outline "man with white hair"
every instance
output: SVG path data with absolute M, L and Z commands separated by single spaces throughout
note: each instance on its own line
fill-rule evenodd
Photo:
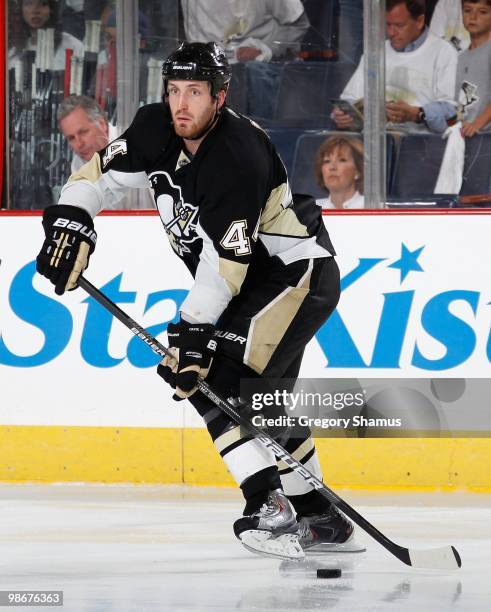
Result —
M 118 129 L 107 121 L 105 113 L 95 100 L 87 96 L 81 95 L 71 95 L 63 100 L 58 109 L 57 117 L 59 128 L 67 140 L 70 147 L 74 153 L 71 165 L 71 172 L 75 173 L 86 163 L 90 161 L 95 153 L 104 148 L 118 136 Z M 149 189 L 139 189 L 134 202 L 125 197 L 109 207 L 121 209 L 138 208 L 154 208 L 153 198 Z
M 118 135 L 116 127 L 108 123 L 105 113 L 95 100 L 87 96 L 79 95 L 73 95 L 64 99 L 59 107 L 57 116 L 59 127 L 69 144 L 74 154 L 71 165 L 72 173 L 80 169 L 82 165 L 89 161 L 95 152 L 103 148 Z

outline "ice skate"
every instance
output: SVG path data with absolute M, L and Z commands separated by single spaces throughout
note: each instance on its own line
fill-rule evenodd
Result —
M 327 513 L 323 514 L 317 514 L 297 516 L 299 527 L 298 532 L 300 545 L 304 551 L 310 554 L 329 553 L 364 552 L 365 547 L 357 543 L 354 537 L 354 526 L 333 504 Z
M 245 548 L 251 552 L 274 558 L 300 561 L 304 558 L 304 552 L 299 543 L 298 524 L 293 511 L 288 500 L 280 488 L 269 492 L 266 502 L 255 512 L 250 515 L 241 517 L 234 524 L 235 535 L 240 539 Z

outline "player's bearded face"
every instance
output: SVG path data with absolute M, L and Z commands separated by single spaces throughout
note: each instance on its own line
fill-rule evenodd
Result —
M 204 81 L 170 81 L 168 85 L 168 98 L 172 116 L 175 131 L 178 136 L 185 138 L 192 138 L 199 134 L 206 126 L 210 124 L 216 112 L 217 102 L 211 95 L 208 82 Z

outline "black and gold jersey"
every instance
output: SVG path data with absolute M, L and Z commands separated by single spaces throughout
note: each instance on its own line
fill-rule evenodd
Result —
M 70 178 L 61 193 L 60 203 L 80 206 L 94 216 L 109 203 L 113 204 L 126 194 L 127 188 L 151 186 L 160 218 L 173 250 L 184 262 L 194 277 L 195 282 L 181 308 L 182 317 L 190 321 L 215 323 L 232 298 L 239 293 L 246 277 L 252 274 L 264 277 L 274 268 L 276 275 L 279 269 L 299 260 L 327 257 L 335 254 L 322 221 L 321 212 L 313 199 L 305 196 L 292 197 L 285 168 L 265 132 L 253 122 L 225 107 L 216 124 L 200 145 L 194 157 L 186 151 L 183 140 L 174 131 L 168 106 L 161 104 L 153 104 L 141 108 L 128 129 Z M 248 278 L 247 288 L 254 287 L 254 279 Z

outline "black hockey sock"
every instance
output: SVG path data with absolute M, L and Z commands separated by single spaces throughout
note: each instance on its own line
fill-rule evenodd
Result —
M 330 509 L 332 504 L 317 491 L 313 490 L 301 495 L 288 495 L 288 499 L 292 504 L 296 511 L 298 516 L 302 516 L 316 514 L 326 514 Z
M 244 516 L 248 516 L 260 509 L 267 499 L 269 491 L 282 488 L 280 478 L 276 466 L 270 466 L 254 474 L 245 480 L 240 486 L 242 490 L 246 503 L 243 513 Z

